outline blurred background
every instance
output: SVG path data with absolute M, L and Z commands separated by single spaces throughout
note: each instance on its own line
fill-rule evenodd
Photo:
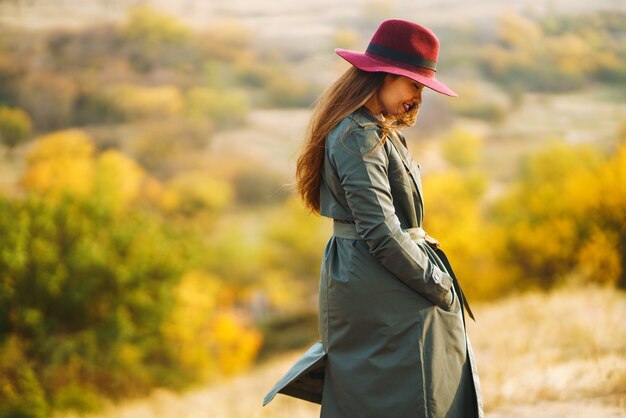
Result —
M 412 153 L 422 166 L 426 207 L 425 229 L 444 244 L 478 319 L 467 326 L 479 365 L 487 417 L 626 417 L 626 17 L 624 1 L 514 1 L 303 0 L 299 1 L 121 0 L 0 0 L 0 417 L 319 417 L 319 406 L 281 396 L 262 409 L 262 397 L 308 345 L 317 340 L 317 290 L 320 259 L 331 229 L 329 221 L 307 212 L 294 194 L 294 167 L 314 100 L 348 65 L 333 53 L 335 47 L 363 50 L 380 22 L 389 17 L 409 19 L 434 29 L 442 43 L 438 77 L 461 94 L 455 100 L 427 91 L 418 124 L 405 131 Z

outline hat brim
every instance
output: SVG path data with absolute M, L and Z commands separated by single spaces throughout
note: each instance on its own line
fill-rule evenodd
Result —
M 356 67 L 364 71 L 373 72 L 384 72 L 404 76 L 412 79 L 437 92 L 452 97 L 456 97 L 459 95 L 444 84 L 437 80 L 432 76 L 420 74 L 420 69 L 416 67 L 412 70 L 391 62 L 383 58 L 380 59 L 368 54 L 342 49 L 339 48 L 334 51 L 344 59 Z M 424 73 L 434 72 L 425 69 Z

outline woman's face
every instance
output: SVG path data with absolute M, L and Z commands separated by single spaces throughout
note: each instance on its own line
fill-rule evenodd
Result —
M 414 107 L 418 107 L 421 103 L 422 97 L 423 85 L 407 77 L 389 74 L 385 78 L 383 85 L 380 88 L 368 101 L 366 105 L 371 112 L 375 114 L 383 113 L 383 115 L 395 116 L 413 110 Z

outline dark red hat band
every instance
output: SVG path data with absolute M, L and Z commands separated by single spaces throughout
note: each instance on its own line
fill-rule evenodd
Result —
M 408 64 L 436 71 L 437 62 L 418 55 L 409 54 L 376 44 L 370 43 L 366 51 L 368 53 L 391 59 Z

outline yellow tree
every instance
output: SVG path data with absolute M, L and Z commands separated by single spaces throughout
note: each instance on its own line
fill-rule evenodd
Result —
M 26 155 L 27 167 L 22 179 L 22 183 L 25 188 L 32 191 L 56 196 L 64 194 L 86 195 L 92 192 L 94 172 L 94 146 L 87 134 L 79 130 L 68 130 L 51 133 L 38 138 Z
M 618 285 L 626 289 L 626 144 L 622 143 L 618 147 L 615 153 L 601 169 L 597 178 L 598 186 L 594 207 L 597 211 L 597 216 L 604 227 L 604 246 L 595 249 L 600 253 L 595 259 L 583 259 L 591 264 L 592 273 L 596 273 L 596 280 Z
M 447 254 L 468 298 L 488 298 L 500 295 L 510 286 L 510 279 L 497 263 L 497 255 L 501 250 L 502 236 L 486 221 L 482 202 L 487 180 L 479 173 L 472 174 L 456 170 L 449 170 L 444 172 L 429 175 L 424 178 L 425 209 L 425 228 L 428 233 L 440 241 L 442 248 Z
M 146 180 L 146 175 L 142 168 L 133 160 L 116 150 L 108 150 L 98 156 L 95 166 L 94 191 L 100 202 L 112 210 L 118 212 L 127 208 L 140 197 L 144 180 Z
M 224 181 L 217 179 L 205 172 L 199 171 L 182 172 L 167 182 L 160 198 L 160 206 L 167 213 L 177 214 L 190 217 L 214 214 L 217 211 L 221 210 L 231 203 L 234 196 L 234 192 L 230 184 Z
M 164 332 L 181 366 L 189 373 L 200 379 L 206 379 L 221 374 L 231 374 L 249 367 L 258 352 L 262 340 L 260 334 L 251 325 L 244 314 L 234 310 L 230 298 L 226 296 L 229 292 L 223 280 L 201 272 L 191 271 L 184 275 L 174 291 L 175 306 L 168 319 L 163 325 Z
M 510 192 L 495 205 L 492 215 L 495 222 L 506 231 L 506 248 L 502 260 L 517 277 L 520 286 L 537 286 L 549 288 L 576 274 L 581 251 L 585 251 L 586 244 L 595 240 L 598 244 L 606 241 L 610 236 L 600 236 L 602 231 L 592 209 L 596 201 L 606 199 L 599 192 L 597 176 L 602 160 L 598 152 L 589 146 L 571 146 L 561 142 L 554 142 L 539 152 L 529 157 L 525 163 L 520 180 L 512 187 Z
M 488 298 L 501 294 L 508 285 L 508 277 L 500 270 L 496 262 L 502 241 L 500 235 L 489 224 L 485 218 L 483 199 L 487 186 L 487 180 L 477 167 L 482 157 L 484 137 L 461 129 L 454 129 L 441 145 L 442 155 L 451 166 L 447 171 L 430 174 L 424 177 L 425 213 L 425 230 L 439 240 L 450 259 L 462 285 L 469 298 Z
M 154 119 L 167 119 L 181 114 L 184 107 L 183 97 L 177 87 L 172 85 L 166 85 L 154 87 L 146 87 L 130 84 L 119 84 L 110 87 L 107 96 L 111 101 L 115 102 L 120 111 L 130 120 Z

